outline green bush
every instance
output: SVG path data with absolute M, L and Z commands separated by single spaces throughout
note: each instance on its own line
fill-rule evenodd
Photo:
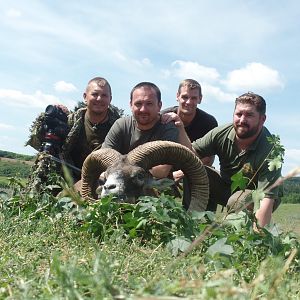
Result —
M 288 203 L 295 204 L 299 203 L 300 205 L 300 193 L 290 193 L 288 194 L 283 196 L 281 200 L 282 200 L 282 203 Z
M 15 162 L 0 160 L 0 176 L 11 177 L 18 176 L 23 178 L 27 178 L 30 174 L 31 166 L 25 163 L 26 162 L 15 161 Z
M 127 204 L 114 202 L 112 198 L 106 198 L 102 201 L 89 204 L 81 202 L 75 195 L 61 198 L 51 195 L 51 185 L 38 194 L 25 193 L 21 181 L 10 179 L 13 196 L 1 195 L 0 208 L 0 299 L 136 299 L 140 298 L 167 299 L 187 298 L 194 299 L 298 299 L 300 294 L 299 283 L 300 279 L 299 242 L 291 233 L 280 233 L 274 228 L 262 229 L 258 232 L 253 232 L 252 221 L 247 213 L 231 214 L 224 220 L 218 220 L 215 215 L 206 212 L 193 214 L 186 212 L 172 197 L 163 195 L 159 198 L 143 197 L 138 204 Z

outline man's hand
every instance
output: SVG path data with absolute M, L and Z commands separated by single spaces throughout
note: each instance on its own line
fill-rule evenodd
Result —
M 180 170 L 176 170 L 178 171 L 174 171 L 173 174 L 174 181 L 177 182 L 181 180 L 184 176 L 184 173 Z
M 187 136 L 184 125 L 182 121 L 178 115 L 176 113 L 170 112 L 171 113 L 166 113 L 161 116 L 161 122 L 165 124 L 166 123 L 168 123 L 172 121 L 174 122 L 179 131 L 178 142 L 179 143 L 185 146 L 191 150 L 192 150 L 192 146 L 188 136 Z
M 61 104 L 55 104 L 53 105 L 59 108 L 67 115 L 70 113 L 68 109 L 65 105 Z
M 268 198 L 263 198 L 260 203 L 260 207 L 259 208 L 256 212 L 255 215 L 257 219 L 259 226 L 263 227 L 269 224 L 270 224 L 271 220 L 272 212 L 273 211 L 274 199 Z
M 184 128 L 184 125 L 182 121 L 179 116 L 176 113 L 172 112 L 168 112 L 170 113 L 166 113 L 161 116 L 161 123 L 165 124 L 170 122 L 173 121 L 174 121 L 175 126 L 179 128 Z

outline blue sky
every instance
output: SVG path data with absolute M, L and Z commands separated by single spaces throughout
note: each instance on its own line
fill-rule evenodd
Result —
M 176 93 L 178 84 L 182 79 L 191 78 L 198 80 L 203 87 L 203 100 L 200 107 L 216 117 L 220 125 L 231 122 L 235 97 L 247 91 L 253 91 L 263 96 L 267 102 L 267 120 L 265 125 L 271 132 L 280 136 L 286 151 L 283 175 L 294 168 L 300 166 L 300 32 L 300 2 L 296 0 L 277 1 L 189 0 L 140 1 L 130 0 L 65 1 L 47 0 L 8 1 L 0 0 L 0 102 L 1 108 L 0 131 L 0 149 L 25 154 L 34 154 L 35 150 L 24 145 L 29 133 L 30 124 L 39 112 L 43 111 L 48 104 L 62 103 L 72 109 L 77 102 L 82 100 L 82 94 L 89 79 L 99 75 L 107 78 L 113 89 L 113 104 L 123 109 L 129 114 L 129 94 L 132 87 L 140 81 L 151 81 L 158 85 L 162 92 L 163 108 L 176 104 Z

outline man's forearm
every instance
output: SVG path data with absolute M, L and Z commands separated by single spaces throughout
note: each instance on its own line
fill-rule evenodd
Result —
M 169 174 L 171 170 L 172 166 L 168 165 L 159 165 L 154 167 L 150 169 L 150 171 L 153 176 L 157 178 L 164 178 L 168 177 Z
M 274 199 L 268 198 L 263 198 L 261 201 L 259 209 L 256 211 L 255 215 L 258 221 L 259 226 L 263 227 L 269 224 L 270 224 L 273 208 L 274 203 Z
M 178 141 L 181 144 L 185 146 L 191 150 L 192 150 L 192 145 L 190 140 L 187 134 L 186 133 L 185 128 L 182 126 L 178 127 L 179 132 Z

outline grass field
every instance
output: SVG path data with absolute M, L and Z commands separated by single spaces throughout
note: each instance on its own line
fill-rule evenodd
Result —
M 298 238 L 300 239 L 300 204 L 281 204 L 278 209 L 274 212 L 273 217 L 273 221 L 278 224 L 279 228 L 280 228 L 285 231 L 291 231 L 295 232 Z
M 35 213 L 31 210 L 11 214 L 11 210 L 0 210 L 0 299 L 141 299 L 145 300 L 192 299 L 300 299 L 299 276 L 300 264 L 287 273 L 287 262 L 269 250 L 277 244 L 264 239 L 264 236 L 241 233 L 237 235 L 231 231 L 228 237 L 235 248 L 235 252 L 228 256 L 220 255 L 208 256 L 200 246 L 187 256 L 173 257 L 168 249 L 161 244 L 157 246 L 149 242 L 141 244 L 137 241 L 123 238 L 118 230 L 110 236 L 100 241 L 82 228 L 67 215 Z M 283 204 L 273 217 L 285 230 L 298 229 L 300 224 L 299 214 L 300 206 Z M 214 239 L 223 234 L 221 229 L 217 229 Z M 205 244 L 210 237 L 209 236 L 200 244 Z M 224 244 L 221 249 L 226 250 L 228 246 Z
M 19 163 L 26 164 L 30 166 L 31 166 L 35 163 L 34 162 L 33 160 L 25 160 L 17 159 L 13 158 L 1 157 L 1 161 L 11 163 Z

